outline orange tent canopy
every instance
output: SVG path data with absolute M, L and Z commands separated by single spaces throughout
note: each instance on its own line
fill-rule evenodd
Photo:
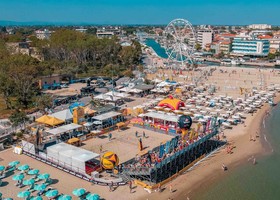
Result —
M 35 121 L 40 123 L 44 123 L 52 118 L 53 117 L 51 117 L 47 115 L 45 115 L 41 116 L 41 117 L 36 119 Z
M 170 98 L 167 98 L 159 102 L 158 106 L 165 107 L 167 107 L 171 109 L 172 110 L 179 110 L 179 108 L 184 106 L 184 102 L 181 101 L 181 100 L 174 98 L 171 96 L 168 97 Z
M 51 117 L 50 119 L 42 123 L 48 124 L 46 125 L 54 126 L 64 123 L 64 120 L 59 119 L 55 117 Z

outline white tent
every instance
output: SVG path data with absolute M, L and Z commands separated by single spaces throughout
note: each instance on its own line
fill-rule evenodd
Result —
M 131 93 L 140 93 L 144 90 L 134 88 L 129 91 Z
M 96 99 L 108 101 L 113 101 L 114 102 L 120 99 L 119 97 L 111 95 L 101 94 L 94 97 L 94 99 Z
M 127 87 L 119 89 L 119 91 L 128 93 L 131 89 L 132 88 Z
M 66 109 L 52 114 L 49 116 L 55 117 L 57 118 L 65 121 L 70 120 L 73 118 L 73 114 L 71 113 L 70 109 Z
M 73 131 L 74 130 L 82 127 L 83 126 L 73 123 L 69 124 L 63 126 L 60 126 L 60 127 L 48 130 L 46 132 L 51 134 L 54 135 L 58 135 L 69 131 Z
M 126 93 L 114 92 L 111 91 L 107 93 L 104 95 L 108 95 L 109 97 L 109 95 L 117 97 L 126 98 L 130 96 L 131 95 Z
M 85 163 L 88 161 L 98 158 L 100 155 L 87 150 L 83 149 L 64 143 L 60 143 L 49 147 L 47 147 L 47 155 L 48 159 L 52 160 L 58 163 L 62 166 L 73 170 L 77 172 L 84 173 L 85 175 Z
M 164 113 L 154 112 L 150 112 L 146 113 L 142 116 L 147 117 L 149 117 L 163 120 L 173 122 L 178 122 L 178 120 L 180 116 L 181 115 L 168 115 Z

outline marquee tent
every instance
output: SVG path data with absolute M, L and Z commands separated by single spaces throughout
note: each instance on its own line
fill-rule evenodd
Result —
M 52 114 L 49 116 L 54 117 L 65 121 L 73 119 L 73 115 L 70 110 L 71 109 L 66 109 Z
M 81 173 L 86 174 L 86 163 L 92 161 L 97 163 L 98 161 L 96 160 L 100 155 L 87 150 L 83 149 L 64 143 L 58 143 L 60 144 L 53 145 L 49 147 L 47 147 L 47 155 L 48 159 L 52 160 L 58 163 L 62 166 L 65 167 L 69 168 L 77 172 Z
M 163 107 L 167 107 L 171 109 L 172 110 L 179 110 L 180 107 L 184 107 L 185 106 L 184 102 L 181 101 L 181 100 L 174 98 L 171 96 L 168 97 L 170 98 L 167 98 L 159 102 L 158 106 Z

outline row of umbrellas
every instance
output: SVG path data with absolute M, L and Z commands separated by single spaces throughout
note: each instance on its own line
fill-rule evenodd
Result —
M 25 176 L 24 175 L 23 173 L 19 173 L 21 174 L 16 174 L 16 175 L 11 178 L 16 181 L 23 180 Z M 49 178 L 50 176 L 51 175 L 46 173 L 44 174 L 40 174 L 38 177 L 39 180 L 45 180 Z M 33 180 L 36 181 L 34 179 L 30 179 L 28 180 Z
M 86 190 L 83 188 L 80 188 L 73 190 L 73 192 L 72 192 L 75 196 L 80 197 L 86 193 Z M 59 194 L 58 190 L 52 189 L 54 190 L 50 190 L 45 193 L 45 196 L 49 198 L 55 197 Z M 17 197 L 22 198 L 28 198 L 31 194 L 31 192 L 26 190 L 18 193 Z M 97 194 L 93 194 L 89 193 L 86 197 L 87 200 L 99 200 L 100 198 L 101 197 Z M 60 195 L 58 198 L 58 200 L 72 200 L 72 197 L 69 195 Z M 31 197 L 30 200 L 40 200 L 44 199 L 40 196 L 35 196 L 37 197 Z M 2 194 L 1 193 L 0 198 Z
M 32 169 L 27 172 L 28 175 L 38 175 L 38 179 L 41 180 L 45 180 L 49 178 L 51 176 L 48 173 L 40 174 L 38 169 Z M 78 188 L 72 191 L 73 195 L 80 197 L 86 194 L 86 190 L 83 188 Z M 45 193 L 45 196 L 50 198 L 53 197 L 57 196 L 59 194 L 58 190 L 52 189 L 54 190 L 50 190 Z M 26 198 L 30 197 L 31 193 L 30 191 L 26 190 L 18 193 L 17 197 L 22 198 Z M 39 191 L 44 190 L 47 188 L 47 184 L 43 183 L 44 184 L 37 184 L 34 186 L 34 190 Z M 97 194 L 93 194 L 89 193 L 86 197 L 87 200 L 99 200 L 100 196 Z M 20 181 L 24 179 L 24 177 L 25 177 L 23 173 L 20 173 L 13 176 L 12 179 L 16 181 Z M 23 181 L 23 185 L 34 185 L 35 183 L 35 178 L 31 178 Z M 60 195 L 57 200 L 70 200 L 73 198 L 69 195 Z M 30 168 L 29 165 L 25 164 L 18 167 L 19 170 L 24 171 L 28 170 Z M 11 167 L 15 167 L 21 162 L 17 161 L 14 161 L 7 164 Z M 41 200 L 42 198 L 41 196 L 37 196 L 35 197 L 31 197 L 30 200 Z M 0 171 L 1 171 L 5 170 L 5 166 L 0 166 Z M 2 197 L 2 193 L 0 191 L 0 197 Z

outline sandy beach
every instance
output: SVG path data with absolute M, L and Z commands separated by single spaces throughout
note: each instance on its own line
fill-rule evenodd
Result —
M 134 193 L 129 193 L 129 186 L 122 186 L 115 188 L 115 192 L 109 192 L 108 187 L 94 185 L 64 172 L 58 169 L 51 167 L 32 158 L 24 155 L 17 155 L 13 153 L 11 149 L 0 152 L 0 165 L 5 165 L 14 160 L 18 160 L 23 164 L 28 164 L 33 168 L 39 168 L 41 173 L 50 173 L 54 183 L 50 186 L 58 189 L 60 193 L 67 194 L 71 194 L 74 188 L 82 187 L 93 193 L 98 193 L 102 198 L 110 200 L 111 199 L 140 199 L 173 199 L 192 199 L 199 190 L 227 175 L 222 169 L 223 162 L 228 167 L 229 171 L 240 165 L 243 162 L 248 162 L 248 158 L 255 156 L 257 159 L 259 155 L 266 153 L 261 143 L 262 136 L 260 132 L 261 121 L 270 107 L 267 103 L 253 115 L 246 114 L 245 127 L 243 123 L 235 126 L 230 130 L 225 130 L 224 132 L 229 144 L 233 146 L 233 154 L 228 154 L 225 147 L 213 153 L 201 162 L 191 170 L 178 177 L 170 183 L 161 187 L 164 189 L 161 193 L 155 192 L 149 194 L 143 188 L 138 186 L 133 189 Z M 219 67 L 215 72 L 200 84 L 214 84 L 218 87 L 215 96 L 223 94 L 236 98 L 245 96 L 240 94 L 240 86 L 250 90 L 254 87 L 261 89 L 265 89 L 271 84 L 279 84 L 279 74 L 271 69 L 262 69 L 262 70 L 251 68 L 239 68 Z M 12 176 L 3 179 L 4 185 L 0 189 L 4 197 L 13 197 L 15 200 L 18 192 L 25 188 L 20 189 L 14 186 L 15 181 L 12 180 Z M 132 138 L 134 135 L 131 137 L 125 136 L 125 138 L 119 139 L 117 138 L 114 142 L 122 146 L 121 150 L 121 154 L 125 155 L 132 148 L 136 148 L 137 144 Z M 199 76 L 199 71 L 194 72 L 182 72 L 187 78 L 183 78 L 175 75 L 172 79 L 182 82 L 191 82 L 192 76 Z M 85 145 L 86 148 L 98 151 L 99 145 L 104 143 L 100 139 L 95 147 L 90 142 Z M 249 140 L 250 135 L 255 138 L 257 131 L 261 137 L 256 137 L 254 142 Z M 161 140 L 153 140 L 153 145 L 169 138 L 161 138 Z M 171 77 L 172 70 L 162 72 Z M 160 77 L 154 75 L 147 75 L 151 79 Z M 150 133 L 152 139 L 155 138 L 157 133 Z M 173 192 L 168 191 L 171 183 Z M 120 138 L 128 133 L 124 133 L 119 134 Z M 280 98 L 279 96 L 273 101 L 278 102 Z M 127 132 L 134 133 L 132 129 Z M 129 141 L 131 145 L 125 145 Z M 108 148 L 110 148 L 110 143 L 108 143 Z M 135 154 L 134 151 L 129 153 Z M 221 73 L 220 69 L 224 70 Z M 113 150 L 118 151 L 118 149 Z

